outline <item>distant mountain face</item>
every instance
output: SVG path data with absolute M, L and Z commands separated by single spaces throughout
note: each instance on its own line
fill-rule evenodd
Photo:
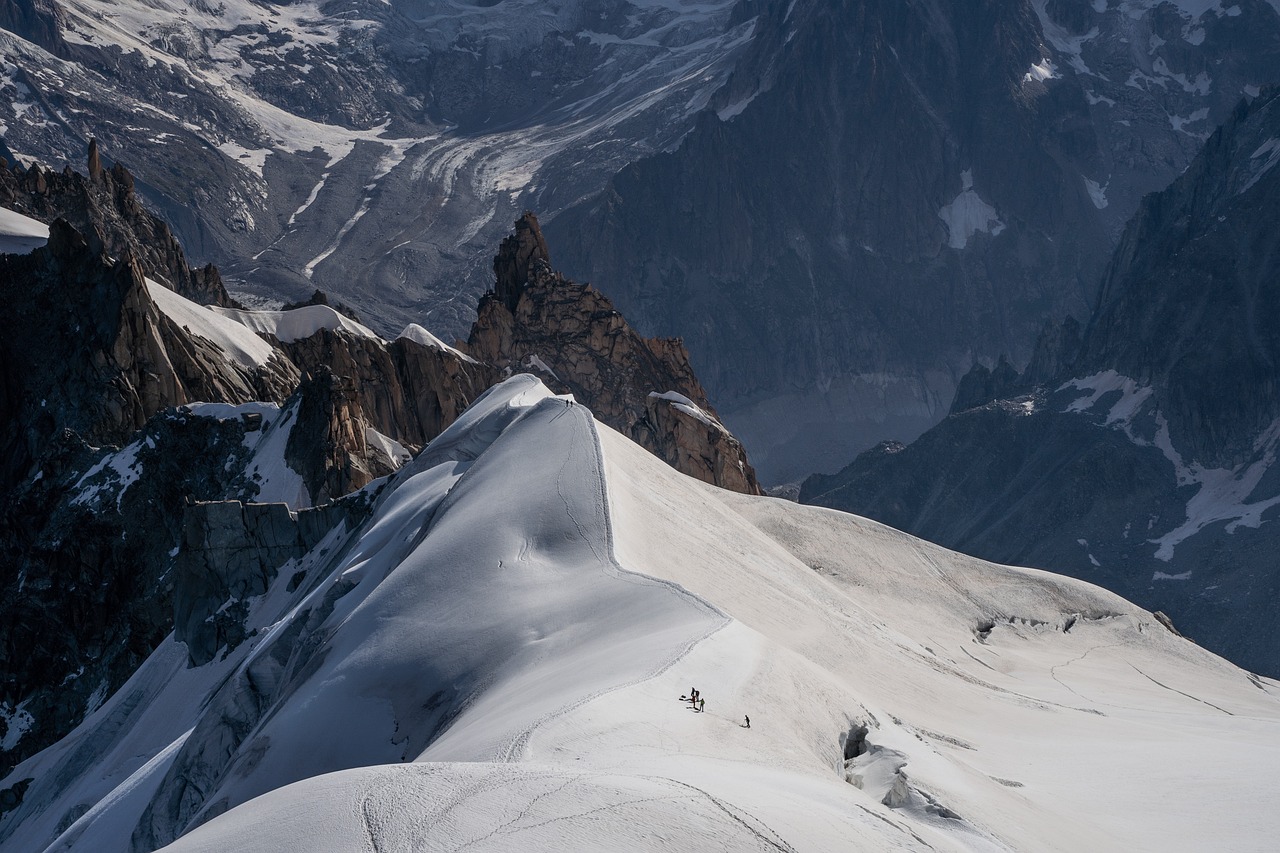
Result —
M 687 4 L 616 0 L 511 0 L 467 4 L 421 0 L 272 3 L 190 0 L 13 0 L 0 13 L 0 134 L 16 157 L 77 164 L 86 139 L 97 136 L 106 155 L 130 166 L 144 195 L 173 224 L 194 257 L 218 262 L 239 293 L 295 301 L 320 287 L 380 322 L 383 335 L 425 318 L 444 334 L 463 335 L 473 316 L 474 298 L 487 287 L 490 250 L 523 208 L 550 209 L 597 190 L 623 163 L 678 140 L 724 78 L 754 26 L 732 0 Z
M 747 440 L 765 482 L 792 479 L 821 466 L 834 467 L 879 438 L 911 438 L 944 415 L 957 381 L 973 360 L 1008 352 L 1021 363 L 1044 319 L 1086 314 L 1113 243 L 1144 194 L 1167 185 L 1244 94 L 1280 77 L 1280 16 L 1274 3 L 1058 2 L 1052 0 L 800 2 L 763 6 L 752 45 L 680 148 L 625 167 L 600 197 L 582 202 L 547 225 L 569 273 L 598 282 L 644 328 L 682 335 L 728 421 Z
M 1089 579 L 1169 615 L 1190 636 L 1245 666 L 1269 673 L 1280 671 L 1280 636 L 1272 604 L 1280 590 L 1274 555 L 1280 551 L 1280 468 L 1275 465 L 1280 441 L 1280 90 L 1273 87 L 1238 108 L 1171 188 L 1147 198 L 1120 240 L 1083 339 L 1073 329 L 1049 330 L 1023 376 L 1004 365 L 993 372 L 979 367 L 965 379 L 953 414 L 909 446 L 887 445 L 862 455 L 839 474 L 807 479 L 800 500 L 854 511 L 987 559 L 1039 566 Z
M 76 162 L 89 135 L 136 173 L 139 191 L 172 223 L 194 257 L 218 262 L 241 300 L 298 300 L 318 286 L 377 322 L 383 335 L 425 318 L 440 333 L 463 335 L 473 316 L 473 298 L 489 286 L 488 251 L 521 209 L 539 209 L 568 275 L 598 284 L 646 334 L 681 335 L 730 422 L 757 451 L 767 483 L 837 464 L 881 437 L 914 435 L 941 418 L 959 377 L 974 360 L 1009 351 L 1018 362 L 1040 321 L 1085 313 L 1106 256 L 1142 194 L 1166 185 L 1240 96 L 1280 74 L 1280 20 L 1273 0 L 1236 3 L 1026 0 L 981 3 L 734 0 L 681 4 L 636 0 L 516 0 L 475 4 L 411 0 L 273 4 L 186 1 L 14 0 L 0 19 L 0 134 L 17 157 Z

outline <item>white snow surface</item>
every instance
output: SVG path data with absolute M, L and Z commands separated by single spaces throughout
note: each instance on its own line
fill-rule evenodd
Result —
M 0 207 L 0 254 L 25 254 L 45 245 L 49 236 L 49 229 L 47 225 L 10 209 Z
M 707 425 L 715 428 L 723 432 L 727 432 L 726 428 L 717 420 L 687 397 L 674 391 L 661 392 L 649 392 L 648 397 L 667 401 L 678 410 L 694 418 Z
M 149 294 L 161 312 L 178 325 L 218 346 L 230 359 L 246 369 L 252 369 L 266 365 L 275 353 L 274 347 L 243 323 L 215 311 L 211 308 L 197 304 L 158 283 L 148 279 L 147 284 Z
M 258 632 L 222 660 L 188 670 L 183 648 L 170 637 L 121 690 L 65 740 L 18 766 L 8 781 L 34 777 L 21 810 L 9 817 L 5 849 L 43 850 L 67 814 L 76 820 L 50 850 L 126 850 L 138 824 L 163 836 L 213 816 L 166 848 L 174 851 L 368 849 L 564 850 L 568 849 L 995 850 L 1266 849 L 1280 830 L 1273 799 L 1280 777 L 1280 684 L 1249 675 L 1166 630 L 1147 612 L 1081 581 L 971 559 L 849 514 L 717 490 L 676 472 L 525 374 L 492 389 L 385 487 L 369 521 L 352 533 L 341 527 L 300 563 L 308 580 L 289 593 L 284 570 L 249 615 Z M 694 686 L 707 698 L 705 714 L 680 699 Z M 864 727 L 866 743 L 845 753 L 850 733 Z M 196 778 L 204 799 L 184 799 Z M 176 823 L 170 805 L 191 803 Z
M 251 311 L 210 306 L 209 311 L 234 321 L 258 333 L 267 333 L 286 343 L 308 338 L 323 329 L 334 331 L 344 331 L 357 336 L 377 339 L 377 335 L 367 327 L 343 315 L 328 305 L 309 305 L 286 311 Z
M 451 354 L 464 361 L 471 363 L 477 363 L 475 359 L 447 344 L 419 324 L 412 323 L 407 325 L 398 337 L 411 340 L 421 345 Z
M 1135 431 L 1132 421 L 1146 409 L 1154 390 L 1111 369 L 1091 376 L 1067 381 L 1059 390 L 1076 389 L 1084 394 L 1067 405 L 1066 412 L 1089 412 L 1107 393 L 1119 391 L 1121 395 L 1106 412 L 1102 425 L 1122 430 L 1131 441 L 1140 446 L 1154 446 L 1172 463 L 1178 486 L 1199 486 L 1187 503 L 1185 520 L 1178 526 L 1150 542 L 1156 546 L 1155 558 L 1166 561 L 1172 560 L 1177 545 L 1212 524 L 1226 521 L 1225 530 L 1230 534 L 1241 526 L 1256 528 L 1263 523 L 1263 513 L 1280 503 L 1280 496 L 1255 498 L 1254 491 L 1280 455 L 1280 419 L 1276 420 L 1255 439 L 1252 457 L 1231 468 L 1208 468 L 1197 462 L 1188 462 L 1174 445 L 1167 421 L 1161 412 L 1155 411 L 1153 417 L 1156 427 L 1154 437 L 1147 438 Z
M 962 173 L 962 190 L 952 201 L 939 210 L 938 214 L 948 229 L 948 245 L 954 249 L 964 249 L 975 233 L 982 232 L 995 236 L 1001 233 L 1005 227 L 1004 223 L 999 219 L 995 208 L 982 199 L 973 187 L 972 171 L 966 170 Z

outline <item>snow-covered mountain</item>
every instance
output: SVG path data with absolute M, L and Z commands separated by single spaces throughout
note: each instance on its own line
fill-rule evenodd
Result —
M 526 374 L 495 387 L 380 490 L 367 522 L 337 524 L 313 549 L 276 567 L 272 584 L 249 601 L 244 642 L 207 663 L 190 667 L 183 643 L 170 636 L 124 687 L 63 741 L 18 766 L 0 786 L 23 789 L 21 803 L 0 822 L 5 849 L 105 850 L 279 850 L 470 846 L 480 849 L 669 849 L 673 844 L 787 850 L 1264 849 L 1280 828 L 1271 802 L 1280 763 L 1280 684 L 1241 671 L 1168 630 L 1153 616 L 1085 582 L 969 559 L 876 524 L 836 512 L 717 490 L 675 472 Z M 682 699 L 694 687 L 707 701 L 701 714 Z
M 1085 314 L 1105 258 L 1143 193 L 1166 186 L 1241 96 L 1280 76 L 1280 18 L 1274 0 L 907 2 L 705 0 L 406 0 L 265 4 L 236 0 L 13 0 L 0 17 L 0 134 L 18 157 L 73 163 L 90 135 L 137 173 L 141 192 L 171 221 L 196 259 L 217 261 L 245 301 L 297 301 L 319 286 L 373 321 L 383 336 L 423 319 L 444 336 L 464 334 L 488 277 L 488 251 L 522 209 L 538 209 L 571 277 L 597 283 L 646 334 L 684 336 L 732 427 L 756 448 L 769 483 L 834 466 L 881 437 L 915 435 L 942 417 L 958 379 L 973 361 L 1010 351 L 1020 360 L 1043 319 Z
M 809 478 L 801 491 L 802 500 L 865 514 L 947 546 L 990 559 L 1049 568 L 1104 585 L 1145 606 L 1166 611 L 1186 634 L 1247 668 L 1280 675 L 1280 625 L 1273 603 L 1280 591 L 1275 554 L 1280 553 L 1280 467 L 1275 466 L 1280 449 L 1280 168 L 1280 88 L 1270 87 L 1239 107 L 1171 187 L 1144 200 L 1111 260 L 1093 316 L 1082 334 L 1075 322 L 1047 330 L 1025 372 L 1002 362 L 993 370 L 978 366 L 962 382 L 951 416 L 907 447 L 892 443 L 867 452 L 836 474 Z
M 223 644 L 239 642 L 242 600 L 261 591 L 271 554 L 305 553 L 335 513 L 354 519 L 364 511 L 358 492 L 410 459 L 490 386 L 519 366 L 537 366 L 553 386 L 595 406 L 602 419 L 682 471 L 724 487 L 759 493 L 744 449 L 716 417 L 679 340 L 641 338 L 599 292 L 554 273 L 535 218 L 524 216 L 495 259 L 500 297 L 487 296 L 472 333 L 472 356 L 448 345 L 415 323 L 391 341 L 329 305 L 323 294 L 285 311 L 254 311 L 231 307 L 216 267 L 192 270 L 168 228 L 139 205 L 126 169 L 103 170 L 91 145 L 88 174 L 0 167 L 0 200 L 26 213 L 0 207 L 0 246 L 18 251 L 0 256 L 0 435 L 0 771 L 62 737 L 120 686 L 171 629 L 187 644 L 192 663 L 205 663 Z M 228 499 L 274 502 L 305 513 L 296 532 L 269 511 L 211 515 L 193 507 Z M 216 557 L 190 562 L 179 554 L 182 541 L 219 543 Z
M 525 207 L 556 208 L 598 189 L 623 163 L 677 141 L 720 83 L 754 26 L 729 0 L 638 0 L 631 2 L 512 0 L 498 3 L 449 0 L 259 3 L 242 0 L 17 0 L 12 12 L 0 22 L 0 134 L 17 157 L 77 163 L 86 138 L 97 136 L 110 157 L 128 164 L 151 202 L 172 222 L 195 257 L 217 261 L 243 295 L 296 301 L 318 286 L 378 320 L 382 335 L 421 320 L 448 335 L 464 334 L 487 278 L 487 254 Z

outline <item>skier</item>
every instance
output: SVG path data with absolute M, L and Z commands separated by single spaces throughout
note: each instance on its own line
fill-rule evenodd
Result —
M 705 698 L 699 698 L 698 702 L 699 704 L 699 712 L 705 713 Z
M 744 715 L 745 723 L 745 728 L 749 728 L 751 727 L 750 723 L 750 719 L 748 715 Z

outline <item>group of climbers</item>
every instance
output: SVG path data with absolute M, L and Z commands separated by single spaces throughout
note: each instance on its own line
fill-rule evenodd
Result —
M 705 713 L 705 699 L 696 688 L 691 688 L 689 695 L 680 697 L 682 701 L 688 701 L 695 712 Z M 744 719 L 745 723 L 742 727 L 750 729 L 750 716 L 744 715 Z

